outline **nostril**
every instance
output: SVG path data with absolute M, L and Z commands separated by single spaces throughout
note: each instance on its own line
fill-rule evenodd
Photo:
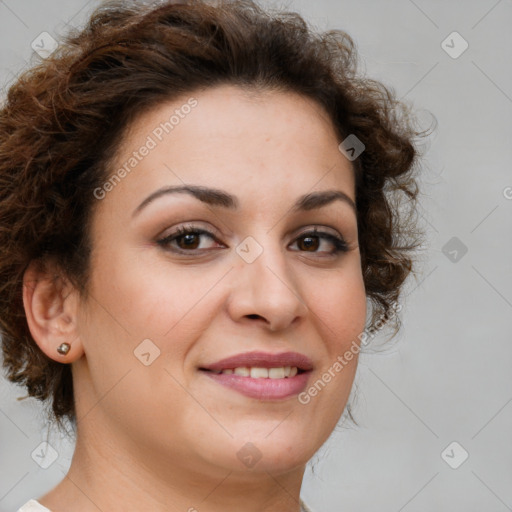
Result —
M 263 318 L 260 315 L 256 314 L 250 314 L 246 316 L 249 318 L 254 319 L 258 319 Z

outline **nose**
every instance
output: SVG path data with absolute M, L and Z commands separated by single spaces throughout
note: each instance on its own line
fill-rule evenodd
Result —
M 296 278 L 287 262 L 287 255 L 279 248 L 272 249 L 267 246 L 258 258 L 250 263 L 240 259 L 231 273 L 231 289 L 227 307 L 231 318 L 238 323 L 243 322 L 250 324 L 260 324 L 271 331 L 277 331 L 285 329 L 293 324 L 298 324 L 306 315 L 308 308 L 302 297 L 301 290 Z

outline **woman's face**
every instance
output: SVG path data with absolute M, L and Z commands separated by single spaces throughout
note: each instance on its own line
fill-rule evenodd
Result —
M 100 432 L 108 449 L 124 446 L 124 452 L 155 467 L 171 463 L 185 469 L 216 474 L 270 471 L 274 474 L 304 465 L 330 435 L 346 405 L 357 364 L 357 356 L 340 368 L 334 364 L 358 339 L 366 320 L 366 300 L 358 246 L 354 172 L 350 163 L 338 149 L 339 142 L 326 113 L 313 101 L 291 93 L 248 94 L 232 86 L 218 86 L 157 107 L 134 122 L 110 171 L 118 176 L 94 194 L 99 198 L 92 225 L 93 253 L 89 300 L 79 308 L 78 327 L 84 356 L 73 363 L 79 431 Z M 242 369 L 230 374 L 234 367 L 257 367 L 248 378 Z M 240 361 L 214 364 L 240 354 Z M 316 394 L 307 391 L 318 381 Z M 255 378 L 268 372 L 273 378 Z M 270 357 L 293 352 L 282 359 Z M 293 368 L 274 368 L 299 366 L 296 377 Z

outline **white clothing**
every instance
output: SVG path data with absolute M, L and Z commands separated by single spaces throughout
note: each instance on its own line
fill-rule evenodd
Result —
M 41 505 L 37 500 L 33 499 L 31 499 L 18 510 L 17 512 L 51 512 L 49 509 Z

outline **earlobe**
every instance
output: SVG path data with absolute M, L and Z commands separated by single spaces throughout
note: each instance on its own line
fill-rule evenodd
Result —
M 23 302 L 28 325 L 33 338 L 41 350 L 50 358 L 63 363 L 70 363 L 80 358 L 83 354 L 83 349 L 78 330 L 78 294 L 67 278 L 60 273 L 45 269 L 41 263 L 33 261 L 29 265 L 24 274 L 23 281 Z

